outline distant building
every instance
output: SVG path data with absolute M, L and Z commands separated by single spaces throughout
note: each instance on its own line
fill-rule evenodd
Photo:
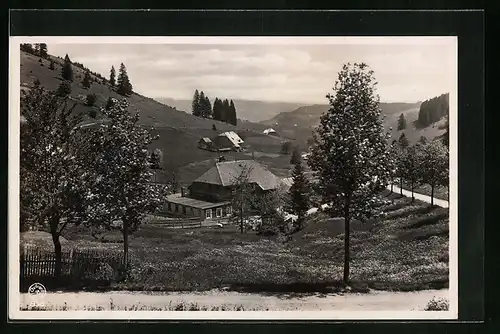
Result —
M 269 128 L 267 129 L 266 129 L 262 132 L 266 135 L 277 135 L 277 133 L 273 128 Z
M 279 179 L 265 167 L 253 160 L 234 161 L 218 162 L 211 168 L 193 182 L 188 188 L 188 192 L 183 191 L 179 193 L 167 196 L 164 211 L 173 215 L 189 217 L 198 217 L 202 220 L 209 219 L 218 219 L 230 217 L 232 213 L 232 208 L 231 204 L 233 189 L 235 183 L 239 176 L 245 173 L 248 179 L 248 183 L 253 186 L 255 191 L 263 193 L 276 189 L 279 184 Z
M 198 143 L 198 147 L 201 149 L 212 151 L 216 151 L 217 150 L 214 143 L 213 142 L 210 138 L 206 137 L 202 138 L 201 138 Z
M 220 152 L 229 151 L 240 151 L 244 142 L 234 131 L 225 132 L 220 134 L 215 137 L 211 138 L 205 137 L 200 139 L 198 143 L 198 147 L 205 150 L 214 151 L 222 151 Z

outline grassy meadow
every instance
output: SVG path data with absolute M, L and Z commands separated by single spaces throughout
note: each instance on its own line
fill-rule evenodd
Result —
M 304 292 L 335 291 L 342 289 L 343 255 L 343 218 L 329 218 L 321 211 L 311 216 L 303 230 L 293 234 L 288 239 L 281 236 L 264 237 L 251 232 L 240 234 L 237 227 L 229 225 L 222 228 L 169 229 L 153 222 L 142 225 L 130 240 L 131 265 L 127 280 L 112 283 L 111 290 L 158 291 L 202 291 L 218 288 L 247 292 Z M 376 220 L 363 222 L 354 221 L 351 225 L 351 268 L 352 290 L 365 293 L 368 289 L 406 291 L 448 287 L 448 210 L 436 207 L 430 208 L 429 204 L 392 194 L 390 203 L 383 208 L 384 216 Z M 63 248 L 100 249 L 107 252 L 120 251 L 123 246 L 119 232 L 108 232 L 100 243 L 82 228 L 72 227 L 63 232 L 64 239 Z

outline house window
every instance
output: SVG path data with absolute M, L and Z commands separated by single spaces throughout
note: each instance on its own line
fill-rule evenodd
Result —
M 175 212 L 179 212 L 179 205 L 177 204 L 175 204 Z
M 212 217 L 212 211 L 213 210 L 209 209 L 207 210 L 206 211 L 206 219 L 211 219 Z
M 221 217 L 222 215 L 222 208 L 216 208 L 216 217 Z
M 185 206 L 181 207 L 183 208 L 183 214 L 186 215 L 187 211 Z
M 230 206 L 228 206 L 226 212 L 226 216 L 230 216 L 232 213 L 232 207 Z

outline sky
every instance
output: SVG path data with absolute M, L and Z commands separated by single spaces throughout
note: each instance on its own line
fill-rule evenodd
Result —
M 366 62 L 373 71 L 378 84 L 377 91 L 382 102 L 415 102 L 424 100 L 456 89 L 455 47 L 451 44 L 417 42 L 413 43 L 395 44 L 366 44 L 270 44 L 115 44 L 60 44 L 48 43 L 48 53 L 63 57 L 67 53 L 71 60 L 83 63 L 86 67 L 107 77 L 112 64 L 118 70 L 120 63 L 124 63 L 135 91 L 151 98 L 191 99 L 196 88 L 212 98 L 217 97 L 237 99 L 327 104 L 326 94 L 330 93 L 342 64 L 349 62 Z

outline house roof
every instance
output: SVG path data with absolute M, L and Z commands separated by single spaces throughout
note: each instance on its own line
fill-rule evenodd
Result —
M 242 144 L 244 141 L 240 138 L 238 134 L 237 134 L 233 131 L 227 131 L 229 132 L 224 132 L 218 135 L 221 137 L 226 137 L 230 140 L 232 144 L 239 147 L 239 144 Z
M 225 205 L 229 205 L 230 203 L 229 201 L 219 202 L 209 202 L 196 199 L 188 197 L 182 196 L 181 193 L 176 193 L 167 196 L 167 201 L 172 203 L 195 208 L 200 209 L 207 209 L 221 206 Z
M 224 186 L 224 187 L 233 185 L 236 181 L 238 177 L 245 173 L 247 173 L 249 183 L 255 183 L 260 186 L 263 190 L 275 189 L 279 183 L 279 179 L 265 167 L 256 161 L 252 160 L 240 160 L 236 161 L 219 162 L 213 167 L 206 172 L 193 182 L 214 184 Z
M 263 132 L 264 134 L 268 134 L 273 132 L 277 132 L 272 128 L 267 128 L 269 129 L 265 129 Z
M 203 141 L 207 143 L 212 143 L 212 140 L 210 138 L 206 137 L 202 138 L 201 137 L 200 141 Z

